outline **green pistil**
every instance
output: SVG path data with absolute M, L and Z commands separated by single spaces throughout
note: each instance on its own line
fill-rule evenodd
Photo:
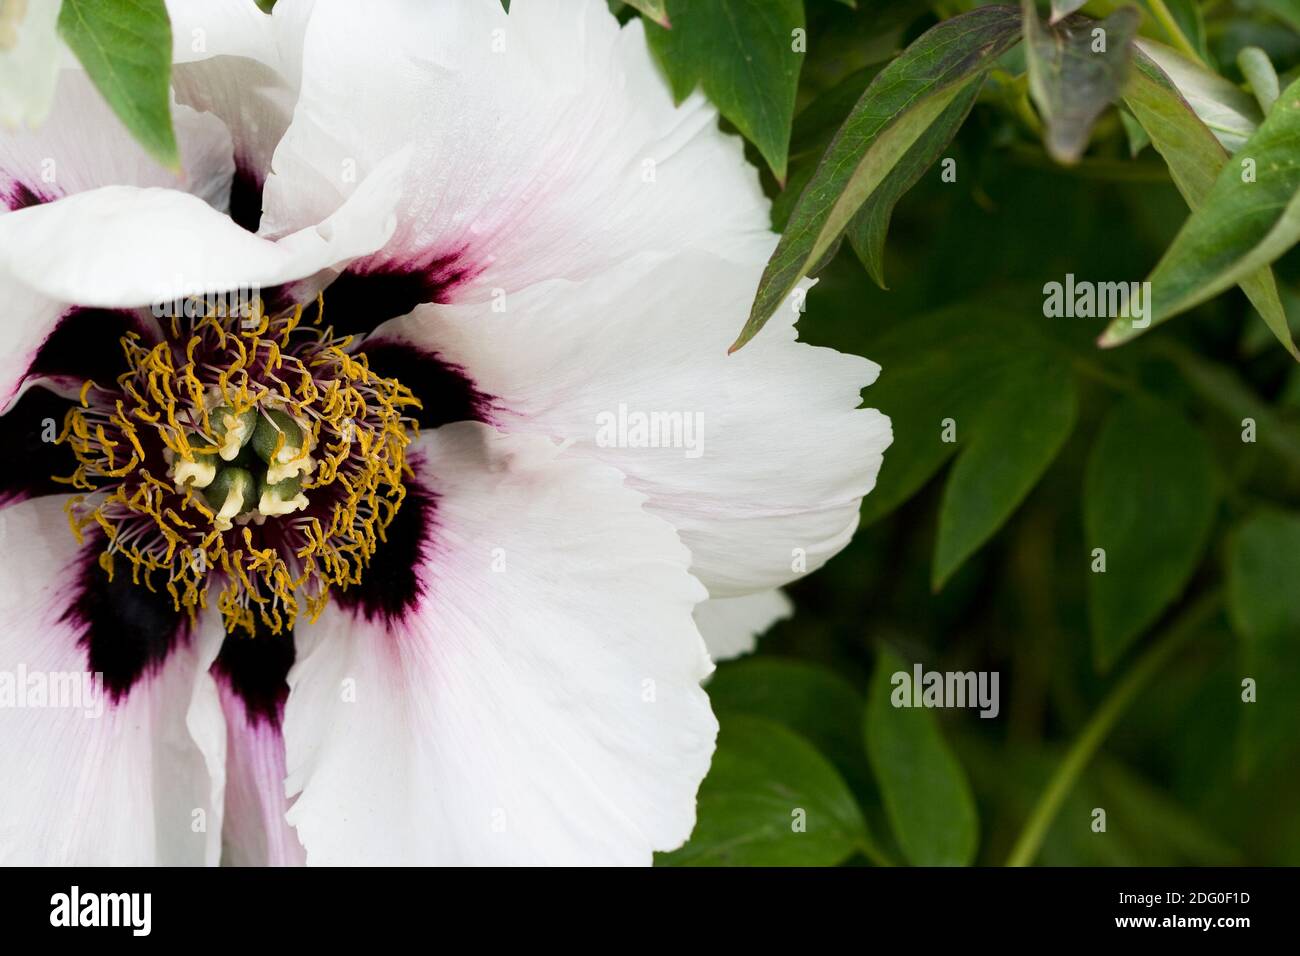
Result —
M 189 484 L 196 489 L 205 489 L 211 485 L 217 474 L 218 459 L 215 455 L 205 454 L 195 454 L 192 460 L 179 459 L 176 463 L 174 473 L 175 482 L 179 487 Z
M 213 409 L 209 414 L 210 422 L 218 444 L 220 457 L 227 462 L 235 460 L 241 450 L 253 437 L 260 418 L 256 409 L 250 409 L 237 416 L 230 406 L 222 405 Z
M 212 481 L 203 491 L 204 496 L 215 513 L 214 523 L 219 530 L 229 530 L 235 517 L 255 509 L 258 503 L 257 483 L 252 474 L 243 468 L 227 467 L 218 470 Z
M 306 433 L 293 417 L 280 409 L 252 410 L 237 416 L 229 406 L 218 406 L 209 412 L 218 453 L 194 453 L 191 458 L 176 460 L 172 475 L 178 489 L 190 488 L 201 491 L 213 513 L 214 526 L 221 531 L 230 530 L 236 518 L 282 516 L 307 509 L 309 502 L 303 490 L 304 476 L 313 472 L 315 462 L 304 451 Z M 203 445 L 204 439 L 191 435 L 191 445 Z
M 287 479 L 275 484 L 269 483 L 265 476 L 259 482 L 259 491 L 258 510 L 263 514 L 269 516 L 278 516 L 305 509 L 308 505 L 308 500 L 302 492 L 302 480 L 296 477 Z
M 303 453 L 304 432 L 291 415 L 279 409 L 270 409 L 259 417 L 252 438 L 252 448 L 259 458 L 268 464 L 267 480 L 269 484 L 277 486 L 287 479 L 295 478 L 310 470 L 310 458 Z

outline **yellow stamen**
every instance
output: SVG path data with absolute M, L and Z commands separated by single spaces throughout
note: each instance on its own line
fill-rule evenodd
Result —
M 420 405 L 408 389 L 371 371 L 365 357 L 350 352 L 351 341 L 320 325 L 324 302 L 319 300 L 314 325 L 303 326 L 301 305 L 275 316 L 265 312 L 258 300 L 255 323 L 214 313 L 190 321 L 190 336 L 179 349 L 180 321 L 173 319 L 177 343 L 146 344 L 133 332 L 121 340 L 130 370 L 108 391 L 87 380 L 57 439 L 71 449 L 78 467 L 59 481 L 86 492 L 67 504 L 69 526 L 80 542 L 87 527 L 97 528 L 107 544 L 99 562 L 109 575 L 119 554 L 132 565 L 132 581 L 169 594 L 176 608 L 193 615 L 207 606 L 209 589 L 219 588 L 216 604 L 229 629 L 284 631 L 302 614 L 313 620 L 327 605 L 331 589 L 357 585 L 404 499 L 405 451 L 415 430 L 406 410 Z M 208 506 L 196 489 L 209 488 L 223 464 L 237 458 L 246 445 L 246 412 L 277 410 L 291 416 L 300 426 L 302 442 L 278 438 L 262 481 L 270 487 L 297 478 L 301 487 L 264 488 L 251 512 L 241 515 L 246 496 L 231 491 L 216 509 Z M 253 528 L 263 522 L 286 522 L 275 535 L 260 538 Z M 220 404 L 222 435 L 215 432 Z M 314 501 L 320 511 L 307 514 Z

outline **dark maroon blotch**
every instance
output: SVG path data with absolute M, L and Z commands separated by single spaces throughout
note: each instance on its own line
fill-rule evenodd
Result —
M 226 636 L 212 670 L 219 680 L 223 680 L 244 705 L 249 722 L 254 725 L 261 723 L 274 727 L 280 726 L 288 694 L 287 675 L 295 660 L 294 635 L 292 629 L 273 635 L 259 620 L 256 633 L 251 636 L 241 630 Z
M 130 369 L 121 344 L 127 332 L 142 330 L 136 318 L 128 312 L 94 308 L 75 308 L 64 315 L 40 347 L 28 371 L 29 376 L 51 376 L 75 379 L 78 386 L 87 379 L 93 379 L 98 386 L 112 388 L 118 377 Z
M 399 621 L 414 608 L 424 594 L 426 586 L 421 572 L 431 546 L 431 535 L 436 519 L 437 495 L 413 480 L 407 480 L 405 501 L 385 532 L 386 541 L 379 546 L 362 576 L 360 584 L 333 593 L 333 598 L 342 607 L 362 616 L 368 621 L 381 621 L 390 625 Z
M 72 459 L 65 446 L 46 440 L 51 434 L 61 433 L 66 412 L 74 402 L 43 387 L 36 386 L 29 389 L 0 419 L 0 448 L 5 448 L 5 463 L 0 472 L 0 505 L 13 503 L 45 495 L 68 493 L 69 485 L 56 483 L 51 476 L 58 474 L 65 477 L 71 474 L 74 466 Z
M 89 671 L 103 674 L 104 687 L 113 703 L 120 703 L 140 679 L 159 670 L 173 650 L 189 637 L 188 616 L 175 610 L 172 599 L 162 586 L 155 591 L 133 582 L 129 567 L 120 562 L 111 580 L 98 564 L 98 557 L 105 547 L 103 534 L 95 534 L 81 551 L 73 583 L 72 600 L 60 620 L 79 628 L 78 641 L 86 649 Z
M 421 409 L 409 412 L 423 428 L 433 428 L 459 421 L 491 422 L 494 399 L 479 390 L 463 368 L 442 359 L 440 355 L 399 340 L 374 339 L 365 341 L 362 348 L 372 370 L 385 378 L 394 378 L 408 387 L 421 403 Z
M 45 196 L 35 191 L 25 184 L 19 181 L 15 181 L 4 191 L 4 199 L 5 203 L 11 211 L 15 211 L 48 202 L 51 197 Z
M 428 264 L 406 267 L 386 267 L 364 271 L 354 268 L 344 272 L 325 289 L 325 323 L 341 334 L 370 333 L 385 321 L 406 315 L 422 304 L 450 302 L 452 291 L 475 274 L 475 270 L 462 261 L 458 253 L 433 258 Z
M 230 198 L 230 216 L 234 222 L 250 232 L 257 232 L 262 215 L 263 183 L 250 166 L 238 162 L 232 180 Z

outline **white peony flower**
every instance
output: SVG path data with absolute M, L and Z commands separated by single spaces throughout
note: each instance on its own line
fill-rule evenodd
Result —
M 717 727 L 701 684 L 716 657 L 742 652 L 788 605 L 776 588 L 818 567 L 847 543 L 891 437 L 888 420 L 859 399 L 879 370 L 869 361 L 798 343 L 787 307 L 744 350 L 727 355 L 775 241 L 756 173 L 699 94 L 675 109 L 636 20 L 623 28 L 597 0 L 466 0 L 352 3 L 281 0 L 267 17 L 249 0 L 198 0 L 170 5 L 177 48 L 175 121 L 185 174 L 176 180 L 133 144 L 81 73 L 65 70 L 46 126 L 0 137 L 1 403 L 0 674 L 21 698 L 0 711 L 0 855 L 4 862 L 148 864 L 419 863 L 641 863 L 689 838 Z M 89 671 L 103 673 L 103 709 L 33 704 L 33 686 Z

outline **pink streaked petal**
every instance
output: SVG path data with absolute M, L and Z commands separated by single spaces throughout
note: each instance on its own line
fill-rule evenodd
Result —
M 652 851 L 679 846 L 694 825 L 694 794 L 708 766 L 717 727 L 699 682 L 712 669 L 690 612 L 704 592 L 686 571 L 686 555 L 669 526 L 649 516 L 617 472 L 592 463 L 560 460 L 549 441 L 501 434 L 478 423 L 460 423 L 421 435 L 412 457 L 422 498 L 405 503 L 402 513 L 421 503 L 427 513 L 416 522 L 414 604 L 333 602 L 316 625 L 301 628 L 284 724 L 290 791 L 299 794 L 289 814 L 314 864 L 650 863 Z
M 227 729 L 227 758 L 222 862 L 226 865 L 245 866 L 299 866 L 305 863 L 305 852 L 295 832 L 284 819 L 292 802 L 285 795 L 285 755 L 283 738 L 277 722 L 252 717 L 243 698 L 233 690 L 229 682 L 218 678 L 217 684 Z
M 219 118 L 179 104 L 173 104 L 173 123 L 181 156 L 180 173 L 162 167 L 132 137 L 82 70 L 63 69 L 50 118 L 39 129 L 7 131 L 0 138 L 0 213 L 110 185 L 169 188 L 189 192 L 220 211 L 227 209 L 233 168 L 231 136 Z
M 261 190 L 270 172 L 273 153 L 291 120 L 300 82 L 303 33 L 313 4 L 312 0 L 280 0 L 269 16 L 252 0 L 168 0 L 175 48 L 172 80 L 178 102 L 219 117 L 231 133 L 236 171 L 230 201 L 231 216 L 251 231 L 257 229 L 261 211 Z
M 180 641 L 158 665 L 146 671 L 123 693 L 101 692 L 88 702 L 62 697 L 63 706 L 35 706 L 32 698 L 0 708 L 0 816 L 0 863 L 103 865 L 215 865 L 220 850 L 223 723 L 215 686 L 206 673 L 217 646 L 200 638 Z M 0 565 L 0 672 L 13 676 L 39 674 L 43 680 L 80 678 L 95 670 L 87 661 L 84 625 L 68 611 L 76 591 L 67 572 L 77 563 L 78 547 L 67 526 L 61 497 L 45 497 L 16 505 L 0 513 L 0 542 L 5 558 Z
M 415 149 L 397 230 L 385 249 L 357 264 L 358 273 L 421 276 L 427 301 L 481 301 L 553 277 L 585 279 L 638 252 L 706 248 L 728 255 L 738 237 L 765 234 L 769 228 L 767 205 L 739 138 L 720 133 L 715 112 L 699 94 L 677 108 L 651 59 L 639 20 L 621 28 L 602 0 L 519 0 L 507 16 L 498 0 L 433 3 L 376 0 L 357 18 L 345 4 L 317 4 L 306 28 L 300 101 L 277 152 L 265 193 L 264 229 L 275 235 L 321 221 L 354 189 L 353 180 L 410 143 Z
M 568 454 L 595 458 L 627 474 L 630 485 L 648 496 L 647 509 L 672 523 L 692 552 L 692 569 L 714 597 L 738 598 L 775 589 L 821 566 L 847 544 L 856 526 L 861 499 L 871 490 L 892 434 L 888 417 L 862 406 L 862 389 L 874 381 L 880 368 L 865 359 L 797 341 L 796 320 L 804 289 L 784 305 L 749 346 L 730 356 L 726 351 L 743 320 L 774 239 L 749 242 L 747 264 L 691 251 L 672 256 L 641 255 L 582 283 L 558 279 L 509 295 L 503 312 L 484 302 L 426 306 L 377 328 L 372 340 L 396 348 L 407 342 L 461 368 L 481 392 L 493 396 L 493 422 L 505 430 L 542 435 L 564 443 Z M 635 421 L 676 415 L 679 425 L 654 443 L 634 436 Z

